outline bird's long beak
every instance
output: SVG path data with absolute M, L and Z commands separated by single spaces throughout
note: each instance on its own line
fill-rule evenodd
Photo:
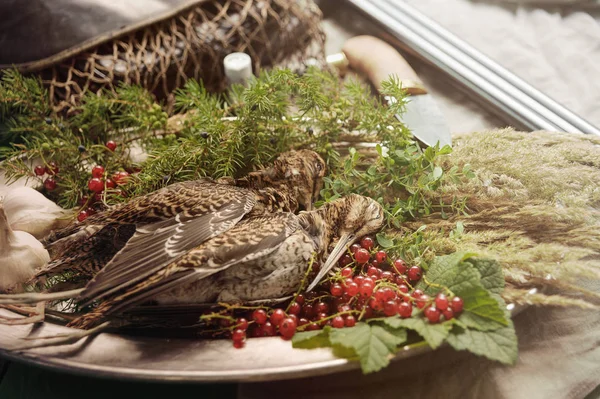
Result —
M 334 248 L 326 260 L 324 264 L 314 280 L 307 289 L 307 291 L 311 291 L 320 281 L 333 267 L 338 261 L 344 253 L 348 245 L 352 243 L 355 239 L 355 234 L 343 234 Z

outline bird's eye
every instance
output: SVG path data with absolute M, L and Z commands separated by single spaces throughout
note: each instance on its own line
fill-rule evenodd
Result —
M 322 165 L 320 163 L 316 163 L 315 166 L 318 171 L 321 171 L 322 169 Z

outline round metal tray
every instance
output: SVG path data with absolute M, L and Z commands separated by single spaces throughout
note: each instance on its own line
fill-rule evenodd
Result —
M 278 337 L 249 339 L 243 349 L 235 349 L 230 340 L 208 340 L 202 339 L 142 337 L 105 333 L 84 339 L 74 344 L 20 351 L 10 350 L 24 344 L 23 337 L 46 336 L 75 331 L 70 328 L 45 322 L 39 325 L 0 325 L 0 356 L 14 360 L 70 372 L 93 376 L 103 376 L 122 379 L 143 380 L 218 382 L 268 381 L 321 375 L 358 368 L 358 363 L 335 357 L 329 348 L 305 350 L 292 348 L 291 343 Z M 432 350 L 428 346 L 411 347 L 406 345 L 394 358 L 401 359 Z M 14 313 L 0 308 L 0 316 L 15 317 Z

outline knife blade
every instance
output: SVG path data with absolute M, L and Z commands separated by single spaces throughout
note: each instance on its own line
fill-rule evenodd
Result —
M 424 86 L 416 73 L 398 51 L 387 43 L 375 37 L 363 35 L 354 37 L 347 40 L 342 49 L 343 54 L 347 60 L 350 68 L 364 76 L 379 90 L 381 89 L 381 82 L 388 79 L 390 75 L 395 75 L 401 82 L 403 87 L 409 95 L 407 100 L 405 114 L 395 116 L 407 126 L 418 140 L 428 146 L 435 146 L 438 142 L 440 148 L 446 145 L 451 146 L 451 134 L 445 119 L 431 95 Z M 388 102 L 397 100 L 393 98 L 386 98 Z

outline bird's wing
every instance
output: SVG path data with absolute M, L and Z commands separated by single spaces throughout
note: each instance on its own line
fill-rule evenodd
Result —
M 105 296 L 123 287 L 132 285 L 163 268 L 202 243 L 230 229 L 238 223 L 255 205 L 254 194 L 246 191 L 244 195 L 239 195 L 230 199 L 230 202 L 223 204 L 219 207 L 214 204 L 207 208 L 208 212 L 194 216 L 186 216 L 179 214 L 174 218 L 138 228 L 133 236 L 122 249 L 114 257 L 88 284 L 82 295 L 85 298 L 96 298 Z M 120 282 L 112 287 L 104 282 L 114 282 L 116 279 Z
M 180 285 L 205 278 L 213 274 L 233 266 L 252 261 L 261 257 L 268 255 L 274 251 L 291 235 L 299 228 L 296 216 L 289 213 L 278 213 L 263 217 L 257 217 L 242 221 L 233 228 L 207 242 L 183 256 L 163 270 L 154 269 L 154 273 L 133 287 L 129 286 L 129 275 L 98 275 L 95 284 L 94 291 L 101 294 L 94 296 L 81 294 L 91 302 L 105 296 L 105 292 L 117 292 L 126 287 L 130 287 L 125 293 L 121 294 L 120 300 L 111 309 L 110 314 L 144 302 L 157 295 Z

